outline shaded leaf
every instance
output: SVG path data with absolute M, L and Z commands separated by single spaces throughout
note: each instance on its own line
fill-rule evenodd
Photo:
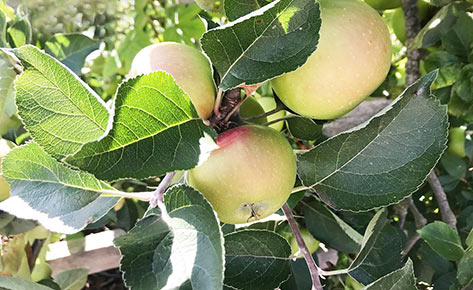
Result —
M 7 30 L 9 42 L 12 47 L 19 47 L 31 43 L 31 39 L 32 35 L 31 26 L 28 20 L 25 16 L 19 16 L 17 15 L 14 21 Z
M 0 289 L 13 290 L 26 290 L 24 289 L 33 290 L 51 290 L 51 288 L 33 282 L 18 278 L 4 277 L 0 276 Z
M 330 210 L 318 201 L 314 201 L 308 204 L 305 204 L 304 209 L 304 220 L 307 227 L 313 236 L 331 248 L 347 253 L 355 253 L 359 251 L 362 243 L 363 236 L 361 235 Z
M 82 34 L 57 34 L 50 38 L 45 44 L 45 50 L 54 57 L 59 60 L 76 74 L 79 75 L 84 64 L 86 57 L 93 51 L 99 49 L 100 42 L 90 38 Z
M 473 251 L 471 250 L 467 252 L 466 252 L 461 259 L 458 265 L 457 279 L 461 285 L 469 285 L 473 284 Z
M 201 39 L 202 48 L 209 57 L 220 75 L 221 81 L 219 88 L 227 90 L 243 84 L 248 85 L 256 84 L 290 71 L 294 70 L 303 65 L 316 48 L 320 26 L 320 15 L 319 4 L 313 0 L 280 0 L 265 6 L 246 17 L 206 32 Z
M 227 17 L 230 21 L 233 21 L 263 7 L 271 2 L 271 0 L 225 0 L 224 3 L 224 7 L 225 13 Z
M 37 48 L 33 46 L 25 46 L 17 49 L 11 50 L 20 61 L 23 66 L 23 73 L 15 80 L 16 90 L 16 103 L 18 107 L 18 111 L 27 129 L 31 134 L 34 140 L 55 158 L 59 159 L 78 151 L 83 144 L 100 138 L 106 131 L 109 115 L 104 103 L 87 85 L 65 67 L 54 59 L 43 53 Z
M 139 289 L 145 290 L 154 289 L 194 289 L 211 290 L 223 289 L 223 268 L 224 264 L 223 249 L 223 239 L 216 216 L 210 205 L 199 192 L 186 185 L 176 185 L 167 190 L 164 198 L 166 208 L 169 214 L 163 213 L 157 208 L 148 212 L 146 217 L 139 221 L 131 231 L 115 239 L 115 245 L 119 248 L 122 255 L 121 266 L 127 286 L 134 290 Z
M 225 284 L 233 289 L 256 290 L 275 289 L 283 282 L 289 278 L 290 272 L 290 260 L 291 250 L 287 241 L 281 236 L 271 231 L 263 230 L 243 230 L 225 235 Z
M 121 178 L 146 178 L 152 176 L 158 176 L 171 171 L 191 169 L 197 165 L 200 152 L 199 141 L 203 136 L 204 127 L 195 110 L 188 96 L 176 83 L 170 74 L 163 71 L 159 71 L 136 77 L 125 82 L 119 87 L 115 101 L 115 110 L 113 127 L 109 134 L 101 140 L 84 145 L 81 150 L 74 155 L 65 159 L 68 163 L 81 169 L 92 173 L 100 179 L 113 180 Z
M 446 147 L 448 122 L 446 108 L 430 95 L 430 87 L 436 76 L 436 71 L 425 76 L 410 87 L 390 105 L 370 120 L 355 128 L 331 138 L 298 157 L 298 174 L 305 186 L 310 187 L 318 194 L 323 201 L 333 208 L 354 211 L 364 211 L 396 203 L 412 193 L 421 185 L 430 171 L 435 165 Z
M 408 259 L 408 260 L 402 268 L 392 272 L 389 274 L 383 277 L 368 285 L 362 289 L 371 290 L 383 290 L 387 289 L 394 290 L 417 290 L 416 282 L 412 260 Z
M 464 253 L 460 238 L 458 235 L 450 226 L 443 222 L 437 221 L 429 224 L 418 230 L 417 231 L 420 235 L 429 245 L 433 250 L 446 259 L 456 261 L 460 260 Z
M 16 110 L 15 101 L 14 81 L 16 76 L 16 73 L 6 55 L 2 52 L 0 52 L 0 114 L 5 113 L 7 117 L 11 117 L 15 114 Z
M 349 275 L 362 284 L 367 285 L 399 268 L 403 265 L 403 260 L 401 255 L 406 239 L 405 235 L 399 228 L 392 226 L 387 218 L 387 211 L 384 209 L 377 212 L 368 226 L 363 239 L 362 247 L 358 255 L 349 267 Z
M 74 269 L 72 270 L 64 271 L 54 277 L 54 281 L 59 285 L 61 290 L 82 290 L 87 282 L 88 274 L 88 269 Z
M 322 134 L 322 125 L 318 124 L 311 119 L 303 117 L 297 116 L 292 117 L 286 120 L 286 126 L 290 134 L 295 138 L 306 140 L 315 140 L 319 138 Z
M 119 198 L 101 197 L 101 193 L 115 193 L 114 188 L 98 180 L 90 174 L 73 170 L 57 161 L 46 153 L 38 144 L 33 142 L 12 150 L 3 160 L 3 175 L 10 185 L 11 197 L 0 203 L 0 209 L 20 218 L 37 220 L 45 227 L 51 231 L 63 233 L 74 233 L 85 227 L 89 223 L 96 221 L 108 212 L 117 202 Z
M 6 15 L 0 8 L 0 47 L 7 47 L 8 43 L 7 45 L 6 35 L 7 19 Z

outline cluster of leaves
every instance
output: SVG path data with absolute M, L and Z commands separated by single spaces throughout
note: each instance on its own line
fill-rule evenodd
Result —
M 143 47 L 155 41 L 176 41 L 202 47 L 214 65 L 220 90 L 262 82 L 299 67 L 316 48 L 320 24 L 319 3 L 309 0 L 252 1 L 224 1 L 226 16 L 204 12 L 195 4 L 136 0 L 132 9 L 124 9 L 123 16 L 111 13 L 105 22 L 118 33 L 100 32 L 103 23 L 89 22 L 94 31 L 93 38 L 80 34 L 69 34 L 82 25 L 71 26 L 70 30 L 48 36 L 48 30 L 32 29 L 25 15 L 6 17 L 0 35 L 5 41 L 2 49 L 4 64 L 0 76 L 0 103 L 15 100 L 23 126 L 3 136 L 18 144 L 4 159 L 2 176 L 10 183 L 11 196 L 0 204 L 0 210 L 10 213 L 11 221 L 35 220 L 50 231 L 67 234 L 106 225 L 124 228 L 128 233 L 116 239 L 115 244 L 121 251 L 125 283 L 133 289 L 276 289 L 296 290 L 310 289 L 310 278 L 304 259 L 292 259 L 290 246 L 278 231 L 287 224 L 281 213 L 276 220 L 237 227 L 220 223 L 210 205 L 198 191 L 181 182 L 167 189 L 162 207 L 145 210 L 144 203 L 134 200 L 120 201 L 120 197 L 149 198 L 148 192 L 165 173 L 194 168 L 198 162 L 204 144 L 216 134 L 200 120 L 188 97 L 167 73 L 157 72 L 123 81 L 135 54 Z M 459 290 L 472 282 L 472 210 L 465 211 L 470 201 L 468 161 L 462 158 L 463 167 L 444 156 L 439 170 L 447 176 L 457 177 L 451 191 L 447 189 L 452 179 L 440 176 L 447 192 L 463 192 L 454 204 L 465 220 L 459 219 L 460 235 L 443 222 L 433 222 L 418 231 L 422 239 L 408 255 L 402 253 L 408 239 L 416 233 L 414 218 L 408 215 L 404 228 L 408 236 L 396 225 L 398 203 L 412 193 L 416 204 L 430 221 L 438 219 L 438 210 L 424 181 L 443 153 L 447 142 L 447 109 L 430 92 L 431 84 L 437 85 L 436 72 L 430 72 L 364 125 L 326 140 L 320 139 L 321 127 L 312 120 L 297 116 L 288 120 L 284 132 L 293 144 L 306 149 L 298 153 L 298 184 L 307 189 L 293 194 L 288 202 L 300 218 L 300 222 L 338 258 L 323 267 L 328 278 L 324 282 L 326 289 L 335 289 L 346 283 L 346 287 L 373 289 L 416 289 L 416 281 Z M 51 289 L 14 278 L 0 278 L 0 286 L 9 289 Z M 23 130 L 32 137 L 25 145 L 24 138 L 10 138 Z M 273 95 L 267 84 L 258 90 L 264 95 Z M 268 54 L 275 45 L 285 54 Z M 128 17 L 132 26 L 124 28 L 121 20 Z M 24 46 L 34 39 L 35 46 Z M 125 202 L 120 211 L 115 205 Z M 13 104 L 10 116 L 16 114 Z M 105 103 L 114 94 L 113 102 Z M 322 255 L 313 255 L 322 262 Z M 215 29 L 219 22 L 226 24 Z

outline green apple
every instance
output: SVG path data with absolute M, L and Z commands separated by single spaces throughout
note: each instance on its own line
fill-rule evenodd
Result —
M 390 68 L 392 51 L 389 31 L 380 15 L 377 11 L 361 0 L 319 0 L 322 22 L 319 42 L 317 48 L 304 65 L 292 72 L 283 75 L 272 80 L 272 87 L 282 102 L 293 111 L 301 115 L 316 119 L 332 119 L 340 117 L 354 108 L 367 96 L 371 94 L 384 80 Z
M 197 0 L 195 1 L 198 5 L 198 6 L 207 11 L 221 13 L 223 13 L 223 0 Z
M 392 16 L 392 27 L 395 34 L 398 39 L 403 43 L 405 43 L 407 39 L 405 27 L 405 23 L 404 14 L 402 8 L 397 8 L 394 12 Z M 429 3 L 423 0 L 419 0 L 417 3 L 418 5 L 419 19 L 421 22 L 423 21 L 428 17 L 431 6 Z
M 277 105 L 275 99 L 272 97 L 260 97 L 262 98 L 257 98 L 257 100 L 264 110 L 266 112 L 276 109 Z M 285 116 L 287 112 L 283 110 L 280 111 L 267 117 L 267 121 L 270 122 L 274 120 L 279 119 Z M 281 131 L 284 125 L 284 121 L 279 121 L 281 122 L 274 123 L 268 126 L 278 131 Z
M 392 9 L 396 8 L 401 7 L 401 0 L 365 0 L 365 2 L 375 9 L 378 10 L 383 10 Z
M 209 118 L 213 110 L 216 93 L 212 70 L 209 60 L 198 50 L 184 44 L 169 42 L 160 42 L 162 43 L 153 44 L 142 49 L 134 58 L 128 77 L 134 77 L 140 74 L 144 74 L 159 70 L 163 70 L 169 73 L 173 76 L 177 83 L 189 96 L 199 116 L 204 119 Z
M 249 96 L 243 103 L 240 107 L 239 112 L 240 117 L 244 118 L 248 118 L 266 113 L 264 109 L 254 96 Z M 259 124 L 263 124 L 267 122 L 267 118 L 265 117 L 255 121 L 255 123 Z
M 287 200 L 295 183 L 296 173 L 296 160 L 292 149 L 286 138 L 274 129 L 257 125 L 236 127 L 217 136 L 217 149 L 213 150 L 207 160 L 189 172 L 188 178 L 190 185 L 200 191 L 212 205 L 221 221 L 230 224 L 239 224 L 257 220 L 269 216 L 278 210 Z
M 301 228 L 300 231 L 303 239 L 308 249 L 311 254 L 315 252 L 318 248 L 319 246 L 319 241 L 314 238 L 311 234 L 306 228 Z M 299 252 L 299 248 L 295 236 L 292 235 L 290 241 L 291 250 L 292 250 L 291 256 L 302 257 L 303 255 Z
M 467 129 L 460 127 L 454 127 L 456 128 L 451 128 L 449 131 L 448 152 L 462 158 L 466 156 L 465 147 L 465 130 Z

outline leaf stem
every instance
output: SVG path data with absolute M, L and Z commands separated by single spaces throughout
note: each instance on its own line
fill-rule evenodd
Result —
M 285 116 L 271 121 L 263 124 L 263 126 L 268 126 L 281 121 L 289 119 L 295 117 L 295 115 L 291 114 L 289 114 Z
M 457 231 L 456 225 L 457 221 L 456 217 L 450 208 L 446 194 L 442 187 L 440 182 L 433 169 L 428 176 L 428 181 L 436 198 L 443 221 L 449 225 L 456 231 Z
M 163 195 L 166 190 L 167 189 L 175 174 L 175 172 L 169 172 L 171 173 L 167 173 L 161 182 L 158 187 L 153 193 L 153 195 L 150 201 L 150 207 L 155 208 L 158 204 L 163 202 Z
M 289 224 L 293 232 L 300 250 L 303 255 L 308 267 L 311 276 L 312 282 L 312 290 L 323 290 L 320 280 L 319 275 L 318 267 L 315 262 L 304 241 L 301 234 L 291 210 L 291 209 L 287 203 L 286 203 L 281 207 L 286 216 Z
M 260 119 L 267 117 L 276 113 L 284 109 L 277 107 L 274 109 L 269 111 L 262 114 L 257 115 L 252 117 L 245 118 L 241 118 L 243 121 L 252 122 L 257 120 Z

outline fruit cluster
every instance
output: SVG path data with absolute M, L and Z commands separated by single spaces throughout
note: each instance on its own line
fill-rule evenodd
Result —
M 378 12 L 361 0 L 319 0 L 322 22 L 318 47 L 305 64 L 296 70 L 271 80 L 271 85 L 278 98 L 292 111 L 303 116 L 316 119 L 332 119 L 337 118 L 350 111 L 375 90 L 384 80 L 389 70 L 391 62 L 391 44 L 389 32 Z M 205 196 L 213 206 L 222 222 L 234 224 L 244 223 L 269 216 L 279 209 L 288 200 L 296 179 L 296 159 L 291 146 L 285 137 L 279 132 L 283 126 L 283 122 L 274 123 L 271 127 L 260 125 L 284 116 L 285 112 L 280 110 L 279 115 L 261 119 L 252 124 L 231 129 L 219 135 L 217 139 L 217 147 L 201 165 L 191 170 L 188 175 L 188 182 Z M 163 42 L 146 47 L 138 53 L 132 64 L 130 77 L 157 70 L 164 70 L 171 74 L 179 85 L 189 96 L 199 116 L 203 119 L 207 119 L 213 114 L 216 94 L 211 64 L 205 55 L 198 50 L 182 44 Z M 276 104 L 272 97 L 255 98 L 250 95 L 240 109 L 240 117 L 249 117 L 262 114 L 275 108 Z

